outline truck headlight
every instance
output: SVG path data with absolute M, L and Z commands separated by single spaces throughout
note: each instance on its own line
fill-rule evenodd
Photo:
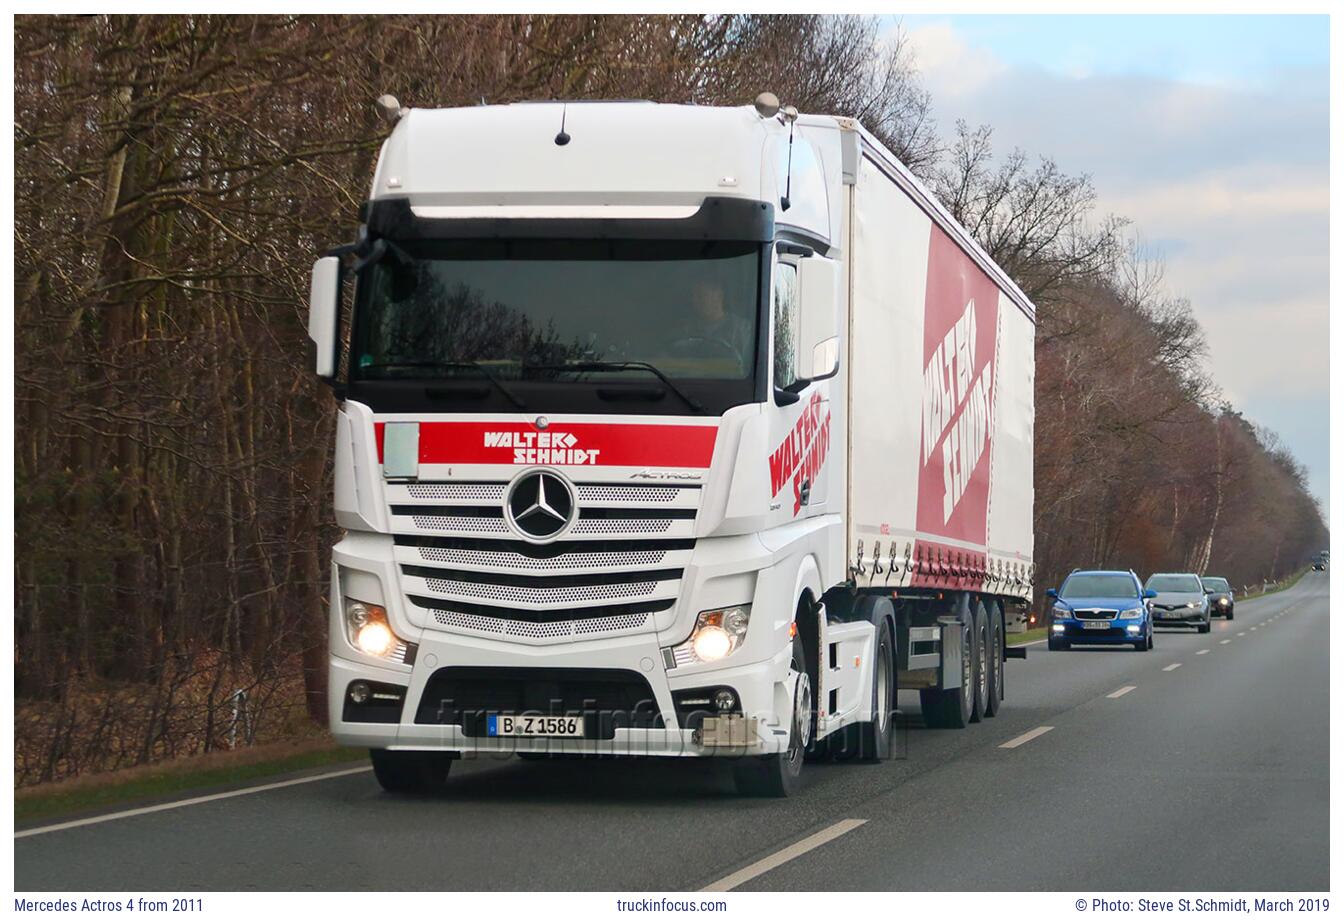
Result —
M 352 599 L 347 597 L 345 601 L 345 617 L 347 637 L 351 645 L 358 650 L 374 657 L 386 657 L 397 644 L 397 640 L 389 625 L 385 609 L 380 606 Z
M 704 611 L 698 615 L 696 626 L 688 640 L 673 650 L 680 659 L 688 650 L 695 660 L 702 662 L 718 661 L 735 651 L 745 639 L 750 617 L 750 604 Z
M 1141 619 L 1146 609 L 1141 606 L 1119 611 L 1119 619 Z

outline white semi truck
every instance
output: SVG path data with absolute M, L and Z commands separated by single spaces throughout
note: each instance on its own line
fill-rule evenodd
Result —
M 377 779 L 389 790 L 422 790 L 445 782 L 451 761 L 466 753 L 729 757 L 742 792 L 784 796 L 797 790 L 805 760 L 829 757 L 880 760 L 891 750 L 897 689 L 917 689 L 925 723 L 955 729 L 995 714 L 1004 696 L 1005 633 L 1020 627 L 1032 592 L 1034 305 L 899 162 L 852 118 L 801 115 L 764 93 L 753 106 L 719 108 L 641 103 L 539 103 L 421 111 L 380 99 L 393 118 L 354 242 L 316 261 L 308 329 L 317 346 L 317 370 L 339 397 L 334 466 L 336 520 L 346 533 L 334 549 L 330 615 L 329 723 L 339 742 L 370 748 Z

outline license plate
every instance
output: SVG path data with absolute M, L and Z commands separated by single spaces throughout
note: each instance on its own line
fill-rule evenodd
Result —
M 546 737 L 567 737 L 580 738 L 584 737 L 583 716 L 513 715 L 500 715 L 487 716 L 487 734 L 492 737 L 507 736 Z
M 1083 625 L 1085 629 L 1109 629 L 1112 625 L 1110 621 L 1085 621 Z

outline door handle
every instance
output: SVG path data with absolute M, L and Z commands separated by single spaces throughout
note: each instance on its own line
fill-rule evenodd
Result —
M 811 485 L 810 480 L 804 480 L 801 485 L 799 495 L 800 506 L 801 505 L 805 506 L 809 504 Z

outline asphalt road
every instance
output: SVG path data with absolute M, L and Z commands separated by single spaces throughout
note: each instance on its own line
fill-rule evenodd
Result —
M 1000 716 L 964 731 L 925 730 L 913 695 L 903 694 L 902 756 L 880 765 L 808 765 L 805 793 L 789 801 L 740 799 L 723 764 L 687 762 L 524 762 L 518 759 L 462 761 L 454 766 L 449 790 L 435 798 L 401 799 L 385 795 L 366 771 L 15 839 L 15 887 L 21 891 L 580 889 L 631 892 L 698 889 L 718 883 L 742 890 L 978 889 L 1271 891 L 1328 889 L 1329 739 L 1328 576 L 1311 572 L 1288 592 L 1238 604 L 1235 622 L 1215 621 L 1212 633 L 1158 632 L 1155 651 L 1089 650 L 1050 653 L 1034 645 L 1027 660 L 1006 663 L 1008 700 Z

